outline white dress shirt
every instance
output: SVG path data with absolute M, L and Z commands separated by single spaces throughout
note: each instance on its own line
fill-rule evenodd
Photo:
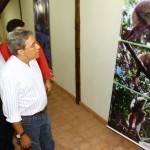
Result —
M 2 69 L 0 75 L 0 92 L 3 104 L 3 111 L 7 121 L 11 123 L 21 121 L 21 116 L 27 116 L 32 115 L 44 109 L 47 104 L 47 97 L 43 80 L 41 72 L 36 60 L 34 60 L 30 61 L 29 65 L 28 65 L 21 61 L 15 56 L 11 56 L 10 58 Z
M 4 68 L 5 62 L 5 61 L 1 53 L 0 54 L 0 70 L 1 70 L 3 66 Z

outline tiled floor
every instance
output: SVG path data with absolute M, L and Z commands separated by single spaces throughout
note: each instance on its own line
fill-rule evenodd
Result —
M 53 82 L 53 89 L 50 95 L 49 94 L 48 110 L 50 114 L 51 118 L 52 131 L 56 146 L 55 150 L 141 150 L 143 149 L 134 144 L 130 142 L 121 136 L 107 128 L 106 127 L 104 123 L 100 121 L 93 117 L 92 113 L 90 113 L 85 109 L 79 105 L 76 105 L 74 101 L 71 96 L 70 96 L 55 84 Z M 15 150 L 20 150 L 17 145 Z

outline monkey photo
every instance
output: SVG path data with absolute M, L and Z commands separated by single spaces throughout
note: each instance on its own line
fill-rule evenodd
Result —
M 131 16 L 132 25 L 133 27 L 132 29 L 125 38 L 127 40 L 131 41 L 135 41 L 140 38 L 144 35 L 146 35 L 150 33 L 150 6 L 150 1 L 148 0 L 144 0 L 140 2 L 135 6 L 135 7 Z M 145 42 L 147 42 L 146 40 Z
M 136 135 L 140 140 L 141 138 L 139 133 L 140 131 L 142 123 L 146 120 L 145 119 L 146 113 L 144 109 L 145 109 L 145 107 L 147 100 L 143 97 L 138 97 L 134 99 L 133 99 L 130 105 L 130 113 L 128 117 L 128 128 L 127 132 L 129 135 L 132 129 Z
M 138 92 L 144 92 L 140 86 L 142 82 L 139 81 L 141 81 L 140 76 L 142 72 L 149 81 L 150 77 L 150 57 L 149 50 L 147 50 L 145 51 L 141 46 L 145 45 L 145 46 L 150 44 L 150 0 L 142 0 L 144 1 L 137 0 L 137 3 L 131 12 L 133 12 L 128 16 L 130 16 L 129 20 L 126 22 L 130 22 L 129 27 L 130 25 L 131 30 L 127 31 L 121 31 L 125 33 L 124 34 L 123 38 L 128 41 L 140 43 L 138 44 L 142 44 L 137 47 L 129 43 L 122 43 L 122 48 L 126 49 L 124 56 L 128 56 L 127 51 L 130 53 L 130 57 L 132 57 L 134 60 L 135 65 L 136 63 L 134 70 L 136 71 L 132 72 L 135 74 L 132 77 L 132 83 L 129 83 L 129 87 L 131 84 L 133 89 L 134 90 Z M 130 61 L 129 61 L 128 61 L 128 69 L 132 69 L 130 66 Z M 147 49 L 149 49 L 150 47 L 147 46 Z M 131 79 L 128 79 L 128 83 L 129 81 Z M 125 27 L 122 24 L 123 28 Z M 129 60 L 131 59 L 129 57 L 128 60 Z
M 131 1 L 125 0 L 123 9 L 121 25 L 120 38 L 117 51 L 115 69 L 114 80 L 113 84 L 111 102 L 108 123 L 109 126 L 132 141 L 142 144 L 147 144 L 150 148 L 150 0 L 139 0 Z
M 147 73 L 147 78 L 150 79 L 150 54 L 140 54 L 142 55 L 138 55 L 140 56 L 138 57 L 141 62 L 141 63 L 145 69 Z M 139 92 L 140 90 L 139 85 L 140 79 L 139 78 L 140 74 L 142 71 L 142 70 L 138 65 L 137 63 L 136 65 L 136 69 L 137 69 L 135 77 L 133 78 L 134 82 L 133 80 L 134 84 L 134 90 Z

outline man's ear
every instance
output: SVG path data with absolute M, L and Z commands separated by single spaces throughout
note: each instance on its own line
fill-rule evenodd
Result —
M 23 56 L 24 55 L 24 51 L 25 50 L 21 49 L 17 51 L 19 53 L 17 54 Z

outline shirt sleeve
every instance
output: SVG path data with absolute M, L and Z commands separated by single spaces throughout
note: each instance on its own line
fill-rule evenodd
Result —
M 37 57 L 37 61 L 41 70 L 43 76 L 45 80 L 50 80 L 52 77 L 52 75 L 51 75 L 49 67 L 45 56 L 43 50 L 39 44 L 40 43 L 37 43 L 40 47 L 39 51 L 40 55 L 38 59 Z
M 19 110 L 18 103 L 18 99 L 19 95 L 18 97 L 17 85 L 15 85 L 12 81 L 12 79 L 5 77 L 6 78 L 1 79 L 0 82 L 0 86 L 1 84 L 0 89 L 1 97 L 3 105 L 3 112 L 6 117 L 6 120 L 11 123 L 17 122 L 21 121 L 20 111 Z
M 0 51 L 0 71 L 2 69 L 6 62 L 5 61 Z
M 4 57 L 4 58 L 6 62 L 10 57 L 12 55 L 9 49 L 8 48 L 8 44 L 7 43 L 3 43 L 1 46 L 0 50 L 3 57 Z

